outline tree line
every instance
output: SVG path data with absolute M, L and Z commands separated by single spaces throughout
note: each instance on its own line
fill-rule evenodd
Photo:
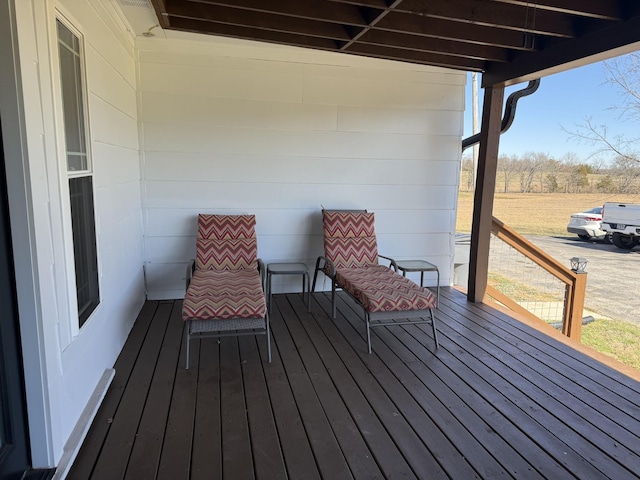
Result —
M 555 159 L 546 154 L 537 152 L 526 152 L 521 155 L 501 155 L 498 159 L 498 174 L 496 190 L 504 192 L 537 193 L 593 193 L 598 192 L 616 194 L 625 194 L 640 193 L 640 161 L 625 155 L 619 155 L 609 162 L 594 160 L 588 162 L 580 161 L 575 154 L 567 154 L 561 159 Z M 473 161 L 469 155 L 462 158 L 462 176 L 461 187 L 469 191 L 473 190 Z

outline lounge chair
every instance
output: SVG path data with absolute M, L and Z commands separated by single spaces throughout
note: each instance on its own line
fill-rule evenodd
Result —
M 265 288 L 265 270 L 263 262 L 257 257 L 257 245 L 254 215 L 213 215 L 199 214 L 198 219 L 198 229 L 196 251 L 196 258 L 190 261 L 187 270 L 187 289 L 183 304 L 182 317 L 186 324 L 186 368 L 189 369 L 189 342 L 194 338 L 266 334 L 268 361 L 271 362 L 269 318 L 266 306 Z
M 336 319 L 336 288 L 340 288 L 348 294 L 363 308 L 368 348 L 371 354 L 370 328 L 378 326 L 401 325 L 431 323 L 436 349 L 438 344 L 435 316 L 433 311 L 436 306 L 436 297 L 431 291 L 416 284 L 398 273 L 393 259 L 378 254 L 374 226 L 374 214 L 363 211 L 333 211 L 323 210 L 324 242 L 325 255 L 317 258 L 312 289 L 314 291 L 319 270 L 332 280 L 332 317 Z M 390 262 L 390 267 L 379 264 L 379 257 Z

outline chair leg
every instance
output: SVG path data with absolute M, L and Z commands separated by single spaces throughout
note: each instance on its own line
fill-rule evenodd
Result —
M 432 326 L 435 344 L 436 349 L 440 348 L 439 347 L 439 344 L 437 335 L 436 322 L 435 316 L 433 312 L 433 309 L 429 309 L 430 313 Z
M 332 278 L 332 318 L 335 319 L 337 314 L 336 301 L 336 284 L 334 280 Z
M 189 358 L 190 350 L 189 352 L 190 344 L 190 321 L 187 321 L 185 326 L 185 330 L 186 352 L 186 364 L 185 369 L 189 370 Z
M 371 354 L 372 352 L 371 344 L 370 325 L 370 321 L 369 314 L 365 312 L 366 330 L 367 337 L 368 353 Z
M 316 262 L 316 264 L 311 291 L 315 292 L 316 283 L 319 270 L 320 270 L 320 263 L 322 259 L 320 258 L 318 258 Z
M 270 334 L 270 324 L 269 315 L 267 312 L 266 317 L 266 331 L 267 347 L 268 363 L 271 363 L 272 358 L 271 353 L 271 344 L 270 346 L 271 341 Z

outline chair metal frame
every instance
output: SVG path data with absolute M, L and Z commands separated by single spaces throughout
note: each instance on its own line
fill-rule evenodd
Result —
M 262 318 L 254 318 L 236 317 L 221 319 L 185 319 L 186 363 L 186 369 L 189 369 L 190 349 L 190 340 L 198 338 L 217 338 L 229 336 L 248 336 L 266 335 L 268 361 L 270 364 L 272 359 L 271 350 L 271 341 L 269 311 L 267 307 L 266 286 L 266 270 L 265 265 L 261 258 L 257 258 L 257 269 L 260 275 L 260 282 L 265 300 L 265 316 Z M 187 266 L 186 281 L 186 289 L 188 289 L 196 269 L 196 264 L 195 259 L 191 259 Z
M 416 310 L 401 310 L 378 312 L 369 312 L 361 302 L 347 290 L 343 288 L 337 281 L 336 276 L 336 268 L 332 260 L 323 255 L 317 258 L 311 291 L 315 292 L 318 271 L 322 271 L 331 281 L 331 288 L 332 318 L 335 319 L 337 315 L 336 295 L 336 291 L 339 287 L 362 308 L 364 315 L 364 319 L 366 326 L 366 331 L 368 354 L 372 354 L 370 329 L 379 326 L 431 324 L 436 348 L 439 348 L 439 344 L 436 325 L 436 318 L 432 308 Z M 378 254 L 377 256 L 390 262 L 389 270 L 391 274 L 400 276 L 395 260 L 390 257 Z M 331 210 L 336 211 L 354 213 L 367 213 L 367 210 Z M 406 319 L 406 321 L 389 321 L 397 318 Z M 426 315 L 430 316 L 428 320 L 423 320 Z

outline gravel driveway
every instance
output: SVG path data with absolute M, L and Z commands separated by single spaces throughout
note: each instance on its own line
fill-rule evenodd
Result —
M 608 317 L 620 320 L 625 320 L 640 324 L 640 245 L 629 251 L 620 249 L 611 244 L 607 244 L 601 241 L 584 241 L 574 237 L 549 237 L 527 236 L 529 240 L 569 267 L 569 259 L 573 257 L 585 257 L 589 262 L 586 269 L 588 273 L 585 307 Z

